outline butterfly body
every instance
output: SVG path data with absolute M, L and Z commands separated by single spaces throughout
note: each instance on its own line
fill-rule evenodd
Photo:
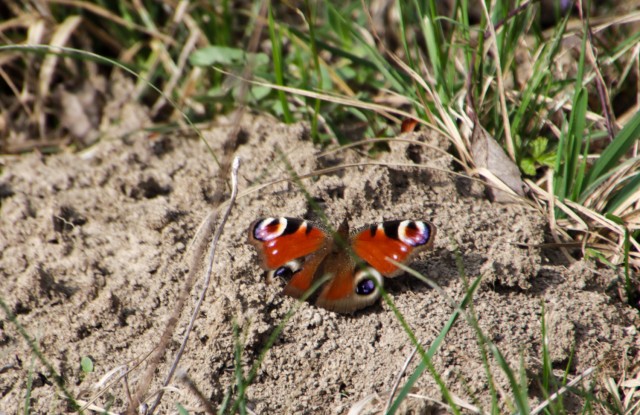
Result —
M 249 241 L 259 252 L 263 268 L 270 271 L 271 275 L 290 279 L 282 293 L 299 299 L 319 279 L 328 278 L 315 298 L 315 305 L 337 312 L 352 312 L 374 303 L 380 295 L 377 287 L 383 285 L 383 276 L 391 278 L 401 274 L 402 270 L 387 259 L 406 264 L 416 253 L 432 247 L 436 231 L 435 226 L 429 222 L 404 220 L 383 222 L 365 227 L 350 234 L 346 220 L 334 234 L 311 222 L 301 219 L 280 217 L 259 219 L 252 223 L 249 229 Z

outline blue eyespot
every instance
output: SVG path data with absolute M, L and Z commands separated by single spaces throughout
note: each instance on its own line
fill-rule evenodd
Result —
M 361 295 L 368 295 L 375 291 L 375 284 L 373 280 L 369 278 L 365 278 L 358 282 L 356 286 L 356 294 Z
M 289 267 L 285 265 L 286 266 L 282 266 L 275 270 L 274 275 L 276 277 L 281 277 L 287 279 L 291 278 L 293 275 L 293 270 Z

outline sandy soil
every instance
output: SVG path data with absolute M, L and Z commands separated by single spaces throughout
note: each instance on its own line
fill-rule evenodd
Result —
M 97 393 L 93 387 L 107 372 L 125 365 L 132 369 L 127 378 L 134 390 L 145 367 L 144 357 L 153 349 L 175 304 L 189 263 L 189 243 L 208 211 L 217 165 L 203 143 L 196 138 L 136 134 L 103 140 L 83 152 L 45 156 L 35 153 L 5 160 L 0 181 L 0 295 L 64 378 L 71 393 L 85 399 Z M 617 276 L 586 262 L 564 263 L 558 252 L 534 247 L 546 241 L 546 221 L 534 208 L 519 204 L 491 204 L 480 184 L 442 171 L 454 168 L 443 141 L 420 133 L 404 135 L 415 143 L 393 142 L 389 153 L 379 154 L 374 165 L 347 168 L 303 182 L 336 226 L 349 213 L 353 228 L 390 218 L 428 219 L 439 227 L 434 250 L 419 256 L 411 265 L 438 284 L 447 296 L 460 302 L 466 289 L 455 262 L 458 250 L 468 278 L 484 277 L 473 301 L 481 329 L 494 342 L 514 368 L 525 365 L 532 403 L 543 400 L 536 381 L 541 372 L 541 311 L 545 306 L 553 365 L 560 375 L 569 363 L 569 379 L 596 365 L 600 374 L 618 375 L 640 360 L 639 322 L 633 310 L 620 302 L 611 284 Z M 382 302 L 354 315 L 339 315 L 304 303 L 272 347 L 247 395 L 249 407 L 256 413 L 346 413 L 355 403 L 372 394 L 378 394 L 367 407 L 368 414 L 380 410 L 413 345 L 388 306 Z M 219 246 L 212 284 L 180 365 L 216 406 L 234 383 L 234 323 L 239 324 L 247 368 L 256 359 L 266 340 L 296 301 L 279 295 L 283 282 L 266 283 L 255 252 L 245 239 L 248 225 L 259 216 L 311 217 L 313 213 L 300 189 L 289 181 L 243 194 L 238 200 Z M 286 126 L 265 118 L 244 119 L 245 141 L 236 152 L 242 159 L 240 190 L 289 175 L 275 150 L 280 147 L 298 174 L 336 165 L 368 161 L 358 150 L 342 150 L 321 157 L 303 125 Z M 52 413 L 68 411 L 46 368 L 34 356 L 12 323 L 0 320 L 0 413 L 14 413 L 24 405 L 28 372 L 34 370 L 32 397 L 33 413 Z M 455 396 L 486 409 L 491 401 L 474 330 L 461 318 L 434 357 L 434 365 Z M 386 284 L 389 294 L 421 342 L 429 346 L 453 312 L 449 299 L 416 279 L 405 275 Z M 180 343 L 199 289 L 197 284 L 151 390 L 157 390 Z M 175 401 L 193 409 L 203 407 L 180 381 L 164 397 L 161 413 L 175 411 Z M 94 403 L 114 411 L 122 410 L 128 401 L 123 382 L 118 382 Z M 426 372 L 416 384 L 415 393 L 441 401 L 442 397 L 433 379 Z M 429 413 L 441 406 L 428 400 L 408 398 L 402 410 L 406 413 Z M 231 127 L 221 125 L 204 133 L 211 147 L 217 152 Z M 509 397 L 509 384 L 491 359 L 498 387 Z M 82 356 L 92 357 L 96 371 L 85 375 L 79 366 Z

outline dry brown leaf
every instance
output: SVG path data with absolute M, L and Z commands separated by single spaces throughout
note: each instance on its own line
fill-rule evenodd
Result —
M 515 163 L 509 158 L 502 148 L 490 134 L 478 123 L 476 123 L 471 138 L 472 143 L 471 150 L 472 156 L 477 168 L 488 170 L 514 192 L 520 196 L 524 196 L 524 184 L 521 177 L 519 169 Z M 492 201 L 501 202 L 513 202 L 514 198 L 504 191 L 488 186 L 487 193 Z M 491 182 L 490 178 L 485 177 L 485 180 Z

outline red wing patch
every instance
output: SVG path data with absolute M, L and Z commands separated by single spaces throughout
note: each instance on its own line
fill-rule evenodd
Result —
M 320 297 L 325 300 L 334 301 L 350 297 L 354 292 L 354 274 L 352 269 L 345 268 L 338 270 L 335 276 L 329 281 L 327 283 Z
M 396 275 L 400 269 L 386 259 L 387 257 L 401 263 L 406 262 L 412 254 L 431 246 L 435 229 L 430 223 L 404 220 L 406 221 L 391 221 L 371 226 L 357 233 L 352 239 L 352 246 L 355 253 L 383 275 L 388 277 Z
M 269 218 L 255 221 L 250 228 L 249 240 L 257 248 L 263 259 L 264 265 L 267 269 L 275 269 L 294 259 L 301 258 L 317 251 L 326 243 L 327 236 L 322 230 L 303 220 L 286 218 L 273 219 Z
M 311 288 L 314 281 L 315 275 L 319 265 L 324 260 L 324 256 L 318 255 L 309 258 L 298 272 L 295 273 L 285 287 L 283 293 L 295 298 L 301 298 L 306 291 Z

